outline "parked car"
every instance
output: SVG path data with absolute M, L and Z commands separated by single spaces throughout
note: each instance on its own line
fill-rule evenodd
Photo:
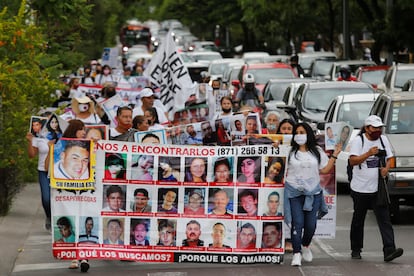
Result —
M 364 66 L 375 65 L 377 64 L 373 61 L 365 60 L 346 60 L 342 61 L 337 61 L 332 64 L 331 67 L 329 74 L 329 80 L 337 80 L 340 75 L 340 70 L 343 65 L 348 65 L 351 70 L 351 75 L 355 76 L 356 71 L 359 67 Z
M 390 67 L 387 71 L 381 84 L 378 85 L 378 90 L 381 92 L 385 92 L 389 93 L 397 91 L 401 91 L 403 86 L 407 80 L 414 78 L 414 64 L 397 64 Z
M 360 82 L 315 82 L 303 83 L 299 88 L 294 98 L 294 105 L 283 107 L 298 121 L 303 121 L 316 124 L 324 120 L 324 116 L 332 100 L 338 95 L 362 93 L 374 93 L 374 89 L 368 84 Z
M 376 115 L 382 118 L 385 125 L 383 132 L 389 140 L 394 154 L 389 172 L 388 181 L 388 188 L 391 200 L 391 218 L 393 222 L 398 222 L 400 216 L 399 209 L 399 205 L 414 205 L 414 148 L 411 143 L 414 139 L 414 94 L 412 93 L 394 91 L 390 93 L 382 93 L 376 100 L 371 110 L 370 114 Z M 409 118 L 401 118 L 404 114 Z M 407 125 L 403 122 L 410 121 Z
M 386 65 L 378 65 L 376 66 L 369 66 L 359 67 L 356 72 L 355 74 L 357 79 L 360 81 L 368 83 L 372 85 L 375 90 L 380 83 L 381 83 L 387 71 L 390 66 Z
M 322 52 L 318 51 L 316 52 L 308 52 L 298 53 L 298 62 L 304 70 L 305 76 L 309 76 L 311 64 L 316 59 L 325 59 L 336 60 L 337 58 L 335 53 L 331 52 Z
M 359 133 L 360 129 L 364 124 L 364 121 L 368 116 L 375 100 L 380 95 L 377 93 L 359 93 L 357 94 L 352 94 L 340 95 L 334 98 L 325 114 L 323 122 L 318 124 L 318 129 L 324 130 L 327 123 L 345 122 L 353 127 L 353 130 L 349 142 Z M 349 156 L 349 146 L 347 146 L 345 150 L 340 153 L 336 162 L 336 176 L 337 188 L 340 189 L 348 190 L 349 186 L 347 172 L 347 164 Z

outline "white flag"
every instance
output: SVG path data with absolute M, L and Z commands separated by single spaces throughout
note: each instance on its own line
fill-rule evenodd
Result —
M 169 115 L 169 119 L 173 121 L 173 116 L 176 110 L 184 109 L 186 101 L 193 92 L 194 90 L 193 84 L 187 69 L 177 51 L 176 46 L 170 31 L 169 31 L 160 47 L 158 49 L 143 73 L 153 84 L 160 88 L 160 99 L 167 109 Z

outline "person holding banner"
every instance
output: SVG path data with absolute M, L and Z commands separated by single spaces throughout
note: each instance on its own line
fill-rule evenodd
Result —
M 333 153 L 329 159 L 323 149 L 317 145 L 315 136 L 313 130 L 309 124 L 302 122 L 295 125 L 291 145 L 291 150 L 288 156 L 288 162 L 285 186 L 285 192 L 287 200 L 285 202 L 285 216 L 292 221 L 292 225 L 291 234 L 293 246 L 293 256 L 291 266 L 301 266 L 302 257 L 306 262 L 311 262 L 313 258 L 310 246 L 314 234 L 316 229 L 317 219 L 327 213 L 327 206 L 323 204 L 323 194 L 319 174 L 325 174 L 331 171 L 342 148 L 342 144 L 337 144 Z
M 85 95 L 81 97 L 72 98 L 72 102 L 71 104 L 72 110 L 75 116 L 75 119 L 78 119 L 82 121 L 86 124 L 98 124 L 102 123 L 100 117 L 96 114 L 95 109 L 95 105 L 91 98 Z
M 164 112 L 165 108 L 162 103 L 158 100 L 159 101 L 156 101 L 154 92 L 151 87 L 146 87 L 139 92 L 140 98 L 141 99 L 137 101 L 137 105 L 133 110 L 133 118 L 134 118 L 138 115 L 145 115 L 146 110 L 154 107 L 157 111 L 157 114 L 160 124 L 164 124 L 168 122 L 168 118 L 167 117 L 166 112 Z

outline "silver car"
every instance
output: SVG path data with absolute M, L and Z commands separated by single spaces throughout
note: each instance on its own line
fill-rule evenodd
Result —
M 386 125 L 383 130 L 383 134 L 385 134 L 390 141 L 394 155 L 392 162 L 392 166 L 389 172 L 389 180 L 388 184 L 391 201 L 391 218 L 393 222 L 398 222 L 400 214 L 399 209 L 399 205 L 414 205 L 414 149 L 413 145 L 414 137 L 414 94 L 409 92 L 393 92 L 389 93 L 382 93 L 376 100 L 370 113 L 381 117 L 383 121 Z

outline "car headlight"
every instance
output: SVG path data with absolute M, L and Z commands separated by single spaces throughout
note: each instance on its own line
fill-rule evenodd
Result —
M 414 167 L 414 157 L 396 157 L 396 167 Z

